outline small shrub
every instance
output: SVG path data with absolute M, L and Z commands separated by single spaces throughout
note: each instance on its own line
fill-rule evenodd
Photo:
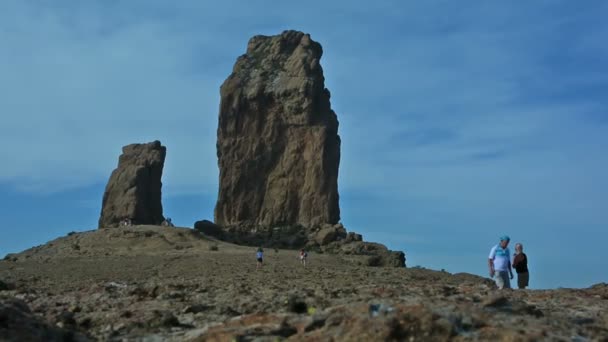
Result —
M 212 244 L 214 245 L 210 245 L 209 248 L 210 251 L 217 251 L 219 250 L 219 246 L 216 244 Z
M 67 236 L 71 236 L 77 233 L 74 231 L 72 231 L 68 233 Z

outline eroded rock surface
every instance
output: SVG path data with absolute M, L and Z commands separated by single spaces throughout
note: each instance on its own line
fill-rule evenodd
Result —
M 286 31 L 277 36 L 255 36 L 249 41 L 246 54 L 238 58 L 232 73 L 222 85 L 217 146 L 220 174 L 219 195 L 215 209 L 215 223 L 200 221 L 195 224 L 199 230 L 223 240 L 245 245 L 295 249 L 306 248 L 321 252 L 356 254 L 360 252 L 369 257 L 369 266 L 406 266 L 403 252 L 391 252 L 381 245 L 364 243 L 360 234 L 349 232 L 339 223 L 340 215 L 337 179 L 340 159 L 340 141 L 337 116 L 331 108 L 329 91 L 325 88 L 323 72 L 320 62 L 323 51 L 321 45 L 302 32 Z
M 99 221 L 99 228 L 117 227 L 125 220 L 129 220 L 133 224 L 159 224 L 164 221 L 161 197 L 162 184 L 161 180 L 166 153 L 166 148 L 158 141 L 145 144 L 133 144 L 123 147 L 123 152 L 119 159 L 118 167 L 112 173 L 103 196 L 101 215 Z
M 330 105 L 330 92 L 325 88 L 323 72 L 320 63 L 323 48 L 307 34 L 294 31 L 286 31 L 276 36 L 255 36 L 249 41 L 246 54 L 238 58 L 232 73 L 222 85 L 217 146 L 220 174 L 219 195 L 215 210 L 215 223 L 224 226 L 249 226 L 274 227 L 292 225 L 312 226 L 325 223 L 336 224 L 340 219 L 337 181 L 340 156 L 340 139 L 338 135 L 338 120 Z

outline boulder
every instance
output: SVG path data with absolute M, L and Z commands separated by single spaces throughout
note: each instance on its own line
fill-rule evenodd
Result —
M 215 209 L 215 222 L 224 227 L 233 225 L 270 227 L 296 225 L 311 227 L 322 223 L 336 224 L 340 218 L 337 181 L 340 156 L 340 141 L 337 117 L 330 105 L 330 92 L 325 88 L 323 72 L 320 62 L 323 50 L 320 44 L 312 40 L 308 34 L 295 31 L 286 31 L 277 36 L 256 36 L 250 39 L 246 53 L 238 58 L 231 74 L 221 87 L 217 151 L 220 175 L 219 184 L 219 194 Z
M 13 290 L 15 289 L 15 285 L 13 283 L 5 282 L 1 280 L 0 281 L 0 291 L 6 291 Z
M 352 255 L 363 255 L 368 256 L 366 266 L 397 267 L 404 267 L 406 266 L 404 253 L 400 251 L 392 251 L 382 244 L 377 243 L 357 241 L 352 242 L 338 241 L 328 245 L 323 248 L 328 253 Z
M 322 246 L 330 243 L 336 241 L 336 240 L 338 236 L 338 232 L 336 228 L 332 227 L 325 227 L 327 228 L 323 228 L 316 233 L 314 238 L 315 242 Z
M 0 341 L 86 341 L 90 340 L 81 334 L 71 330 L 56 327 L 36 316 L 24 301 L 13 298 L 0 298 Z
M 193 228 L 208 236 L 221 237 L 222 233 L 222 227 L 208 220 L 204 220 L 200 221 L 196 221 Z
M 348 232 L 347 236 L 346 237 L 345 242 L 351 242 L 362 241 L 362 235 L 354 232 Z
M 166 148 L 158 141 L 145 144 L 133 144 L 123 147 L 123 152 L 119 159 L 118 167 L 112 172 L 103 196 L 101 215 L 99 221 L 99 228 L 106 228 L 117 227 L 123 222 L 129 222 L 133 224 L 147 224 L 158 225 L 164 221 L 161 194 L 162 185 L 161 180 L 166 152 Z
M 346 239 L 347 235 L 347 231 L 343 225 L 341 224 L 337 224 L 333 226 L 336 232 L 336 240 L 342 240 Z

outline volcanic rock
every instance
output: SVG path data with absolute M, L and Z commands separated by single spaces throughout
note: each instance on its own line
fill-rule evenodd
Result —
M 11 283 L 5 282 L 0 279 L 0 291 L 4 291 L 13 290 L 15 287 L 15 285 Z
M 333 227 L 329 227 L 321 230 L 315 235 L 315 241 L 320 245 L 326 245 L 330 243 L 331 242 L 335 241 L 336 237 L 336 231 Z
M 270 227 L 292 225 L 312 226 L 325 223 L 336 224 L 340 218 L 337 181 L 340 155 L 340 138 L 338 134 L 338 120 L 330 105 L 330 92 L 325 88 L 323 72 L 320 62 L 322 47 L 307 34 L 294 31 L 286 31 L 276 36 L 256 36 L 250 39 L 246 53 L 238 58 L 231 75 L 226 79 L 221 88 L 217 151 L 220 172 L 219 195 L 215 210 L 215 223 L 224 226 L 238 225 Z
M 349 233 L 339 221 L 340 215 L 337 182 L 340 154 L 340 141 L 337 117 L 331 108 L 329 91 L 325 88 L 323 70 L 319 62 L 322 55 L 322 46 L 302 32 L 286 31 L 276 36 L 255 36 L 249 42 L 246 54 L 238 58 L 232 73 L 222 85 L 217 145 L 218 161 L 220 171 L 219 194 L 215 209 L 215 222 L 199 221 L 194 226 L 207 235 L 238 244 L 294 249 L 305 248 L 316 251 L 343 254 L 362 254 L 370 257 L 365 263 L 371 266 L 405 266 L 403 252 L 391 252 L 379 244 L 363 245 L 361 234 Z M 351 242 L 354 246 L 342 247 Z
M 399 267 L 405 267 L 405 254 L 400 251 L 392 251 L 382 244 L 370 242 L 356 241 L 350 242 L 338 241 L 322 247 L 322 251 L 334 254 L 357 255 L 369 256 L 366 261 L 366 266 Z
M 203 220 L 199 221 L 196 221 L 194 225 L 194 229 L 195 229 L 206 235 L 217 237 L 221 237 L 222 235 L 222 228 L 219 226 L 208 220 Z
M 13 298 L 0 298 L 0 340 L 5 341 L 86 341 L 90 340 L 79 333 L 70 330 L 54 327 L 32 313 L 29 307 L 24 301 Z
M 161 179 L 167 149 L 158 141 L 145 144 L 133 144 L 123 147 L 123 153 L 119 158 L 118 166 L 112 173 L 104 193 L 101 214 L 99 221 L 99 228 L 118 227 L 125 219 L 134 224 L 153 224 L 157 225 L 164 221 L 161 199 L 161 190 L 162 186 Z

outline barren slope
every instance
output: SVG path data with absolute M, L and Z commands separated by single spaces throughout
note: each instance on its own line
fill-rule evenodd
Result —
M 192 340 L 302 340 L 411 340 L 483 339 L 524 340 L 560 339 L 600 340 L 608 338 L 608 286 L 601 284 L 586 290 L 496 291 L 488 280 L 473 275 L 457 274 L 420 269 L 379 268 L 360 266 L 361 257 L 311 254 L 306 269 L 299 264 L 296 251 L 266 249 L 266 265 L 258 271 L 255 266 L 255 249 L 209 240 L 189 229 L 138 226 L 126 228 L 102 230 L 73 234 L 11 256 L 0 262 L 0 278 L 7 286 L 0 286 L 2 304 L 18 298 L 29 305 L 34 315 L 53 326 L 79 332 L 91 339 L 104 340 Z M 0 311 L 0 337 L 13 336 L 20 326 L 9 320 L 4 306 Z

